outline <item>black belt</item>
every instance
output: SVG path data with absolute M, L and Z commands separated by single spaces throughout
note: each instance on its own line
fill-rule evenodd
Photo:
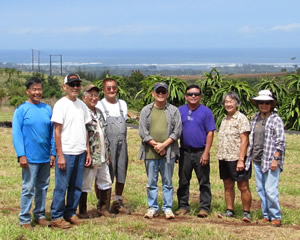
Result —
M 195 152 L 204 151 L 205 147 L 199 148 L 190 147 L 186 147 L 181 149 L 185 150 L 183 151 L 190 152 Z

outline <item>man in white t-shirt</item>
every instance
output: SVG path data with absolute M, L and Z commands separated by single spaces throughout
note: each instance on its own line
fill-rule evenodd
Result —
M 113 203 L 111 208 L 111 212 L 116 214 L 119 213 L 126 214 L 130 214 L 130 211 L 125 208 L 123 204 L 122 196 L 124 188 L 127 171 L 128 161 L 128 154 L 126 137 L 127 135 L 127 128 L 126 123 L 127 115 L 128 111 L 126 102 L 122 100 L 118 100 L 116 97 L 118 88 L 116 80 L 112 78 L 107 78 L 103 80 L 102 87 L 104 94 L 105 98 L 98 102 L 96 107 L 100 108 L 103 113 L 105 119 L 107 123 L 107 135 L 110 143 L 110 147 L 112 159 L 112 169 L 111 173 L 112 179 L 116 178 L 115 191 L 115 195 Z M 96 188 L 96 194 L 99 189 Z
M 71 227 L 70 223 L 76 225 L 80 224 L 81 222 L 76 215 L 76 210 L 81 194 L 83 172 L 84 166 L 89 166 L 91 163 L 91 158 L 88 145 L 86 125 L 88 123 L 92 120 L 88 109 L 85 103 L 78 99 L 77 97 L 81 89 L 81 81 L 79 76 L 73 73 L 66 76 L 62 87 L 66 94 L 66 96 L 57 101 L 54 107 L 51 121 L 54 122 L 55 128 L 54 132 L 56 145 L 57 156 L 55 164 L 55 188 L 53 194 L 53 199 L 51 207 L 51 213 L 52 217 L 51 226 L 65 229 Z M 65 202 L 65 197 L 67 191 L 66 205 Z

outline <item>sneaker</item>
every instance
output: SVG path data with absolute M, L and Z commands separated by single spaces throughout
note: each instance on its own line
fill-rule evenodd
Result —
M 64 218 L 59 218 L 55 220 L 52 220 L 51 222 L 51 226 L 54 227 L 60 228 L 63 229 L 67 229 L 71 227 L 71 224 L 63 219 Z
M 279 219 L 274 219 L 271 221 L 271 225 L 276 227 L 280 227 L 281 225 L 281 220 Z
M 65 220 L 68 222 L 75 225 L 79 225 L 83 223 L 83 221 L 79 219 L 76 215 L 75 215 Z
M 24 223 L 26 224 L 21 224 L 20 226 L 28 230 L 34 230 L 34 229 L 31 224 L 32 223 Z
M 250 223 L 251 221 L 251 216 L 250 212 L 243 211 L 245 212 L 243 212 L 243 216 L 242 220 L 243 222 Z
M 111 213 L 118 214 L 118 213 L 123 214 L 130 215 L 131 213 L 131 211 L 130 211 L 124 207 L 122 199 L 117 200 L 113 201 L 113 203 L 111 209 Z
M 182 216 L 187 214 L 188 212 L 189 211 L 183 208 L 179 208 L 175 213 L 175 215 Z
M 151 219 L 158 216 L 158 215 L 157 211 L 153 208 L 149 208 L 147 212 L 144 216 L 144 218 Z
M 40 225 L 42 227 L 49 227 L 50 226 L 50 222 L 45 218 L 41 218 L 41 219 L 36 220 L 36 224 Z
M 227 209 L 225 213 L 220 213 L 218 214 L 218 218 L 229 217 L 235 217 L 234 211 L 229 210 Z
M 208 217 L 208 212 L 204 210 L 200 210 L 200 212 L 196 215 L 201 218 L 205 218 Z
M 173 212 L 172 213 L 172 209 L 168 208 L 164 211 L 164 212 L 166 219 L 175 219 L 175 216 Z

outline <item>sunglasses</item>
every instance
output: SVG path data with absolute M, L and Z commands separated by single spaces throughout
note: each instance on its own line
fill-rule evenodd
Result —
M 73 87 L 77 86 L 75 87 L 80 87 L 81 85 L 81 83 L 79 82 L 75 83 L 77 82 L 75 82 L 68 83 L 68 86 Z
M 156 94 L 161 94 L 159 93 L 166 94 L 167 92 L 167 90 L 165 89 L 158 89 L 154 92 L 156 92 Z
M 258 101 L 258 104 L 264 105 L 262 104 L 270 105 L 271 103 L 271 101 Z
M 113 91 L 117 90 L 117 86 L 108 86 L 107 85 L 106 90 L 109 91 L 113 90 Z
M 200 96 L 200 93 L 190 92 L 185 94 L 188 96 L 194 96 L 192 95 L 196 96 Z

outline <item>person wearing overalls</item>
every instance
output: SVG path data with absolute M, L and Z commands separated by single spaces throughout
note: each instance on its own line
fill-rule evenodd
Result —
M 107 123 L 107 135 L 109 140 L 112 159 L 111 172 L 112 180 L 116 179 L 114 200 L 111 208 L 111 212 L 116 214 L 120 213 L 125 214 L 130 214 L 130 211 L 125 208 L 123 204 L 123 200 L 122 196 L 124 188 L 127 171 L 128 163 L 128 153 L 126 137 L 127 135 L 127 128 L 126 123 L 127 115 L 128 111 L 126 102 L 122 100 L 116 99 L 118 88 L 117 83 L 115 79 L 111 78 L 105 78 L 102 83 L 102 87 L 104 95 L 104 98 L 98 102 L 97 106 L 104 113 L 104 117 Z M 98 190 L 95 187 L 96 195 Z

